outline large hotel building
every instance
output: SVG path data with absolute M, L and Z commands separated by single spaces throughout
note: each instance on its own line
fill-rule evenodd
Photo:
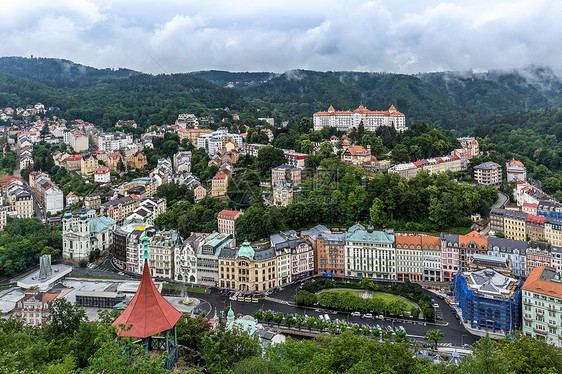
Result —
M 341 131 L 350 131 L 353 127 L 357 129 L 362 121 L 366 131 L 374 132 L 381 126 L 393 127 L 397 132 L 401 132 L 407 129 L 405 122 L 405 115 L 398 111 L 393 105 L 386 111 L 372 111 L 362 106 L 352 111 L 336 111 L 331 105 L 327 111 L 314 112 L 313 119 L 314 130 L 317 131 L 325 127 L 334 127 Z

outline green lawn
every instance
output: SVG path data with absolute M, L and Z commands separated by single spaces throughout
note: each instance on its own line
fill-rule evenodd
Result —
M 410 306 L 415 307 L 410 301 L 393 296 L 385 294 L 374 293 L 373 298 L 379 299 L 387 303 L 394 300 L 400 300 L 405 302 L 409 304 Z

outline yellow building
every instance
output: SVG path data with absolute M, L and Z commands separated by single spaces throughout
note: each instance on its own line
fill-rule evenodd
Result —
M 109 167 L 111 171 L 118 172 L 120 172 L 119 167 L 119 162 L 121 161 L 126 170 L 126 164 L 124 159 L 120 152 L 114 152 L 108 156 L 107 166 Z
M 82 156 L 81 163 L 81 175 L 84 176 L 88 176 L 93 175 L 95 170 L 99 167 L 98 161 L 96 157 L 90 154 L 85 154 Z
M 527 236 L 526 229 L 526 223 L 527 213 L 523 212 L 517 211 L 506 210 L 504 217 L 504 236 L 509 239 L 520 240 L 525 241 Z
M 130 167 L 134 169 L 144 169 L 147 165 L 147 158 L 146 156 L 143 152 L 139 151 L 132 155 Z
M 548 217 L 545 222 L 545 239 L 553 246 L 562 247 L 562 219 L 559 219 Z
M 239 249 L 223 248 L 219 255 L 219 284 L 221 288 L 252 292 L 263 291 L 275 288 L 277 284 L 276 277 L 276 256 L 274 248 L 264 249 L 254 249 L 246 240 Z
M 227 175 L 223 173 L 218 173 L 212 178 L 211 185 L 211 196 L 214 197 L 225 196 L 228 186 L 228 179 L 229 179 Z

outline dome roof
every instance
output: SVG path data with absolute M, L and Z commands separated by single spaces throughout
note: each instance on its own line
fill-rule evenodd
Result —
M 253 258 L 255 252 L 253 248 L 249 242 L 248 241 L 244 241 L 238 252 L 238 257 L 242 257 Z
M 227 316 L 228 319 L 234 319 L 235 315 L 234 314 L 232 306 L 231 308 L 230 306 Z

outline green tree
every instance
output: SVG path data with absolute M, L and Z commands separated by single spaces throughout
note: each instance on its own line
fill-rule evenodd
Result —
M 315 324 L 316 320 L 313 316 L 306 318 L 306 325 L 309 330 L 313 329 L 312 328 Z
M 381 201 L 378 197 L 373 199 L 373 203 L 370 209 L 370 215 L 371 221 L 375 227 L 383 227 L 387 221 L 386 213 L 384 211 L 384 204 L 382 200 Z
M 473 354 L 466 357 L 465 361 L 461 364 L 461 373 L 482 374 L 496 374 L 509 373 L 510 371 L 501 351 L 495 342 L 487 335 L 479 340 L 473 345 Z
M 77 304 L 73 304 L 63 299 L 56 298 L 51 304 L 49 310 L 49 334 L 54 338 L 65 335 L 68 336 L 72 336 L 75 332 L 79 330 L 81 323 L 86 320 L 86 315 L 84 310 Z
M 409 339 L 404 331 L 399 330 L 399 331 L 396 332 L 394 341 L 397 343 L 408 342 L 409 340 Z
M 264 320 L 269 324 L 274 318 L 274 317 L 273 313 L 269 310 L 267 310 L 264 314 Z
M 279 312 L 275 314 L 273 321 L 279 326 L 282 321 L 283 321 L 284 315 L 282 312 Z
M 285 157 L 283 151 L 270 145 L 268 145 L 259 149 L 258 154 L 257 161 L 258 167 L 262 175 L 267 175 L 272 168 L 279 166 L 285 163 Z
M 262 320 L 263 315 L 263 311 L 261 309 L 254 311 L 254 316 L 255 320 L 259 321 L 258 322 Z
M 425 335 L 424 339 L 431 343 L 434 343 L 435 347 L 434 349 L 437 350 L 437 343 L 444 338 L 444 334 L 439 330 L 437 329 L 433 329 L 435 330 L 428 330 Z
M 304 153 L 309 154 L 312 152 L 313 148 L 312 142 L 308 139 L 305 139 L 301 141 L 300 146 L 300 152 Z
M 295 321 L 294 316 L 289 314 L 285 316 L 285 320 L 284 323 L 285 327 L 290 328 L 291 326 Z

